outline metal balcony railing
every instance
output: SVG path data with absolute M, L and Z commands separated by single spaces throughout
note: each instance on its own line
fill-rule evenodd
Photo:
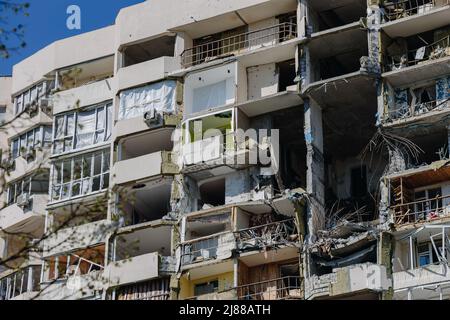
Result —
M 412 66 L 417 65 L 426 61 L 439 59 L 450 55 L 450 36 L 447 36 L 435 42 L 430 44 L 413 50 L 408 50 L 404 55 L 398 55 L 388 56 L 388 71 L 400 70 L 401 69 Z
M 249 246 L 252 247 L 263 247 L 277 245 L 287 244 L 293 241 L 295 241 L 297 233 L 295 223 L 293 218 L 285 220 L 274 222 L 241 230 L 235 232 L 236 241 L 239 249 L 244 249 Z
M 301 279 L 297 276 L 288 276 L 280 278 L 238 286 L 235 288 L 238 300 L 279 300 L 297 298 L 301 298 Z
M 388 112 L 388 120 L 398 120 L 420 115 L 434 110 L 445 109 L 449 104 L 449 99 L 444 99 L 446 100 L 440 101 L 436 100 L 427 102 L 419 103 L 412 107 L 395 109 Z
M 441 196 L 430 199 L 421 200 L 402 204 L 394 205 L 389 208 L 394 211 L 395 224 L 399 225 L 411 223 L 415 223 L 432 220 L 441 217 L 450 215 L 450 207 L 446 203 L 446 199 L 450 198 L 450 194 L 446 196 Z
M 438 7 L 441 7 L 450 4 L 450 0 L 399 0 L 393 1 L 384 2 L 383 6 L 385 11 L 384 15 L 388 21 L 391 21 L 411 16 L 428 12 Z
M 217 251 L 219 244 L 219 239 L 222 234 L 218 234 L 212 236 L 204 237 L 188 241 L 182 245 L 182 251 L 181 260 L 183 265 L 186 265 L 217 258 Z
M 297 37 L 297 27 L 296 23 L 290 22 L 286 22 L 265 28 L 217 40 L 212 41 L 184 50 L 181 55 L 181 59 L 183 67 L 188 67 L 206 62 L 222 56 L 248 51 L 266 45 L 274 45 Z

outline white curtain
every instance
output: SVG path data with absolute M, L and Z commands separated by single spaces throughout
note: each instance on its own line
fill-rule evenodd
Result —
M 175 110 L 175 99 L 176 81 L 164 81 L 143 87 L 128 90 L 121 92 L 120 97 L 119 116 L 119 120 L 129 119 L 136 117 L 142 117 L 145 112 L 153 110 L 160 112 L 173 113 Z
M 96 109 L 78 113 L 78 117 L 76 143 L 76 148 L 81 148 L 89 145 L 93 143 L 93 136 L 95 132 L 95 115 Z

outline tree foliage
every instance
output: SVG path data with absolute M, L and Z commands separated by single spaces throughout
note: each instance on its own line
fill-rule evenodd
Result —
M 6 59 L 10 57 L 11 53 L 25 47 L 26 43 L 24 39 L 24 25 L 16 22 L 16 18 L 21 15 L 24 16 L 28 16 L 29 14 L 28 10 L 30 6 L 30 3 L 18 2 L 11 0 L 0 0 L 0 58 Z

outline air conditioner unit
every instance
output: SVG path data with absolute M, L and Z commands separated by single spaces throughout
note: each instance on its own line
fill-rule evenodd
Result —
M 36 102 L 32 102 L 34 103 L 30 103 L 27 107 L 26 105 L 26 111 L 27 111 L 29 115 L 35 114 L 38 110 L 38 107 Z
M 145 123 L 149 126 L 156 125 L 160 123 L 161 116 L 160 115 L 155 109 L 151 109 L 150 111 L 145 112 L 143 116 L 144 118 Z
M 27 193 L 23 193 L 17 197 L 17 199 L 16 204 L 21 207 L 23 207 L 27 206 L 30 202 L 30 195 Z
M 23 154 L 23 158 L 27 160 L 32 159 L 30 158 L 34 158 L 35 154 L 35 149 L 33 147 L 29 146 L 28 146 Z
M 38 103 L 40 109 L 45 113 L 50 114 L 52 113 L 52 109 L 53 105 L 52 104 L 52 100 L 49 98 L 41 98 Z

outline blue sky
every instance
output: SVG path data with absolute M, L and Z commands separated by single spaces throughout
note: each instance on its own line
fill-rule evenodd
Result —
M 0 58 L 0 75 L 7 75 L 11 74 L 13 65 L 56 40 L 72 36 L 113 24 L 116 16 L 120 9 L 144 1 L 142 0 L 21 0 L 30 4 L 29 13 L 29 17 L 11 15 L 10 18 L 13 24 L 23 24 L 25 28 L 25 37 L 26 47 L 17 52 L 13 52 L 8 60 Z M 66 25 L 66 21 L 69 16 L 66 12 L 68 5 L 78 5 L 81 10 L 81 30 L 69 30 Z

